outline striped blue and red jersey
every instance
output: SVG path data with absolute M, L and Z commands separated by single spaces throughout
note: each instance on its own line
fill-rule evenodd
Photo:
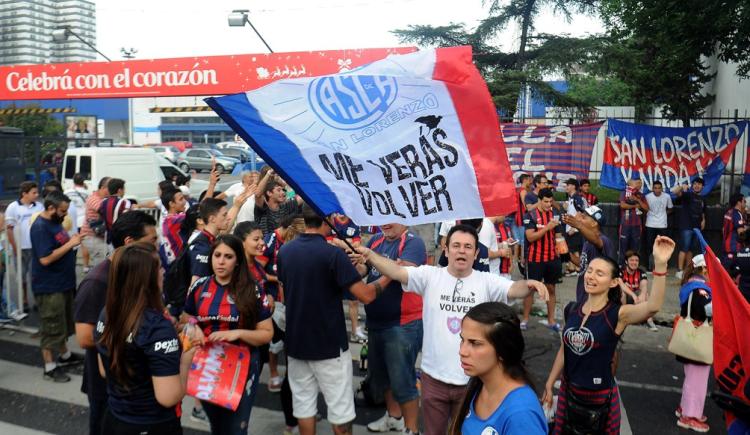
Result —
M 262 293 L 269 295 L 275 300 L 278 300 L 278 286 L 276 282 L 269 280 L 269 275 L 275 275 L 273 269 L 273 264 L 260 262 L 257 257 L 248 265 L 250 274 Z
M 176 258 L 182 250 L 185 241 L 182 237 L 180 231 L 185 218 L 185 213 L 177 213 L 165 216 L 162 226 L 162 242 L 164 247 L 164 251 L 167 261 L 167 265 L 171 264 Z
M 738 230 L 746 225 L 745 224 L 744 214 L 735 208 L 732 208 L 725 213 L 724 217 L 722 233 L 723 235 L 723 248 L 725 253 L 737 253 L 741 248 L 738 239 Z
M 211 275 L 198 280 L 192 285 L 186 300 L 184 311 L 197 319 L 199 326 L 207 338 L 213 332 L 241 329 L 241 315 L 228 290 L 216 281 L 215 276 Z M 265 293 L 261 292 L 260 287 L 256 287 L 258 322 L 271 317 L 270 305 Z
M 548 231 L 539 239 L 533 242 L 526 239 L 525 248 L 527 261 L 531 263 L 540 263 L 555 260 L 558 256 L 556 251 L 555 238 L 555 234 L 561 232 L 561 227 L 559 224 L 555 229 Z M 539 231 L 555 218 L 559 219 L 554 209 L 546 212 L 535 209 L 525 215 L 524 222 L 525 230 L 530 230 Z
M 520 227 L 523 223 L 523 217 L 526 213 L 526 207 L 524 203 L 525 196 L 529 192 L 524 188 L 522 187 L 517 190 L 518 199 L 518 203 L 516 212 L 514 217 L 515 225 Z
M 503 222 L 495 224 L 496 235 L 498 246 L 503 242 L 507 242 L 512 236 L 510 228 Z M 500 269 L 500 273 L 506 274 L 510 273 L 511 258 L 501 257 Z
M 590 193 L 585 193 L 581 192 L 581 194 L 584 198 L 589 206 L 596 205 L 598 204 L 598 198 L 595 194 L 588 192 Z
M 647 289 L 640 288 L 640 284 L 642 280 L 646 280 L 647 278 L 646 272 L 643 269 L 639 268 L 631 272 L 628 267 L 624 266 L 621 271 L 622 278 L 623 282 L 627 285 L 634 291 L 642 291 Z
M 639 212 L 639 208 L 626 209 L 620 208 L 620 225 L 625 226 L 640 227 L 642 222 L 641 217 L 642 216 Z M 618 201 L 633 205 L 638 205 L 638 202 L 632 197 L 636 195 L 642 195 L 638 192 L 622 192 Z

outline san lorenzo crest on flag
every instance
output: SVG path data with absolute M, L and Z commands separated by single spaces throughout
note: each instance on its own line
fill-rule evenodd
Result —
M 363 128 L 373 123 L 382 117 L 395 100 L 398 92 L 397 82 L 394 77 L 379 75 L 336 75 L 323 77 L 313 80 L 308 87 L 308 100 L 313 111 L 323 122 L 331 127 L 342 130 L 354 130 Z

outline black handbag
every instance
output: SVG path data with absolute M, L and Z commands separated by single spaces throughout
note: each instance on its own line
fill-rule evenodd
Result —
M 568 435 L 592 435 L 604 433 L 608 418 L 611 405 L 611 401 L 614 388 L 611 388 L 608 398 L 602 404 L 594 404 L 574 392 L 569 386 L 566 392 L 567 405 L 566 408 L 566 418 L 562 429 L 562 433 Z

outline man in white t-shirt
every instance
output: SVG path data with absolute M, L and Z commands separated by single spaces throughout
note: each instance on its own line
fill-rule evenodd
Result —
M 5 223 L 7 227 L 7 236 L 11 249 L 9 253 L 15 257 L 20 248 L 22 254 L 21 271 L 27 302 L 31 309 L 35 303 L 31 289 L 31 274 L 32 248 L 30 236 L 31 216 L 45 210 L 42 203 L 38 201 L 39 193 L 37 182 L 25 181 L 19 185 L 20 196 L 18 200 L 9 204 L 5 212 Z M 14 313 L 12 317 L 22 317 L 21 313 Z
M 235 183 L 228 188 L 217 197 L 219 199 L 224 199 L 225 197 L 234 198 L 244 192 L 247 187 L 255 185 L 259 182 L 259 173 L 256 171 L 246 171 L 241 174 L 241 182 Z M 235 222 L 238 223 L 246 221 L 254 221 L 255 194 L 245 202 L 239 211 Z
M 357 248 L 362 257 L 382 274 L 402 283 L 404 291 L 415 292 L 423 297 L 423 318 L 424 336 L 422 350 L 422 403 L 425 426 L 425 435 L 444 434 L 465 393 L 465 387 L 469 379 L 461 368 L 459 354 L 461 321 L 466 313 L 473 307 L 483 302 L 496 301 L 507 303 L 509 299 L 522 299 L 535 291 L 545 300 L 549 297 L 546 287 L 538 281 L 512 281 L 495 274 L 473 270 L 472 266 L 477 253 L 478 236 L 473 227 L 458 224 L 452 227 L 446 236 L 446 251 L 449 266 L 442 268 L 432 266 L 404 267 L 363 247 Z
M 663 193 L 663 184 L 659 181 L 652 182 L 652 192 L 646 195 L 646 200 L 649 207 L 646 217 L 645 229 L 646 231 L 646 251 L 649 271 L 652 271 L 652 264 L 651 255 L 655 238 L 659 235 L 667 236 L 668 228 L 668 214 L 673 210 L 673 203 L 670 195 Z

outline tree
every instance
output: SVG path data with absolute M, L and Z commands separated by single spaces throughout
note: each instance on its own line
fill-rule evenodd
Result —
M 473 47 L 475 63 L 485 77 L 495 105 L 509 116 L 516 114 L 518 98 L 528 89 L 534 97 L 543 100 L 552 105 L 570 107 L 588 111 L 592 104 L 588 102 L 555 90 L 544 81 L 544 75 L 553 72 L 569 73 L 577 61 L 590 62 L 595 58 L 602 40 L 598 37 L 582 38 L 535 33 L 534 21 L 543 9 L 549 9 L 569 20 L 573 13 L 588 13 L 594 10 L 594 0 L 512 0 L 506 5 L 501 5 L 499 0 L 493 0 L 489 5 L 489 15 L 474 29 L 468 31 L 463 24 L 453 23 L 442 26 L 414 25 L 394 31 L 402 42 L 426 46 L 446 46 L 469 45 Z M 521 32 L 517 51 L 505 52 L 492 44 L 492 40 L 512 22 L 517 23 Z
M 692 120 L 699 117 L 715 97 L 705 91 L 707 85 L 714 77 L 704 59 L 717 55 L 730 59 L 737 58 L 749 50 L 747 46 L 739 47 L 738 26 L 734 16 L 738 10 L 744 10 L 747 17 L 747 4 L 739 1 L 706 2 L 702 0 L 600 0 L 600 9 L 602 17 L 614 43 L 602 50 L 602 64 L 598 67 L 610 71 L 631 88 L 636 104 L 637 116 L 642 117 L 652 106 L 661 106 L 663 117 L 680 120 L 688 127 Z M 745 74 L 749 67 L 745 58 Z M 746 29 L 746 37 L 750 32 Z
M 9 115 L 0 115 L 0 125 L 19 128 L 23 130 L 26 136 L 32 136 L 55 137 L 60 136 L 64 134 L 64 127 L 62 123 L 49 114 L 27 114 Z M 23 107 L 17 107 L 14 103 L 6 107 L 6 109 L 24 108 L 40 108 L 39 104 L 30 104 Z

